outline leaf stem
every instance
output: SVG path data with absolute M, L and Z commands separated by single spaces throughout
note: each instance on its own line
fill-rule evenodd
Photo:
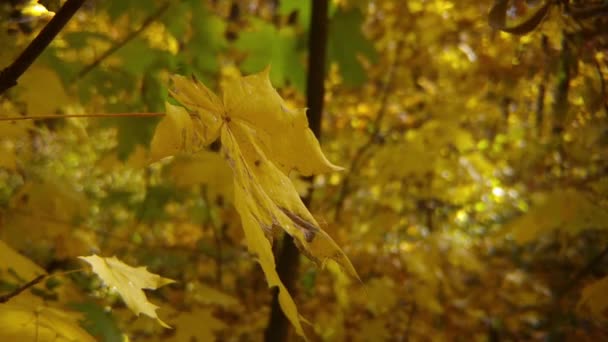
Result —
M 105 118 L 128 117 L 160 117 L 165 116 L 165 113 L 157 113 L 151 112 L 149 113 L 118 113 L 84 114 L 58 115 L 50 115 L 28 116 L 18 116 L 0 117 L 0 121 L 11 121 L 34 120 L 59 119 L 72 118 Z

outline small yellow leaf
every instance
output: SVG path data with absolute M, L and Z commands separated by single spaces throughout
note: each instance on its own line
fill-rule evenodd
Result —
M 69 341 L 80 342 L 95 341 L 95 339 L 79 326 L 80 315 L 45 306 L 33 306 L 33 307 L 10 303 L 0 304 L 0 340 L 5 341 L 37 341 L 41 342 L 52 341 Z
M 155 274 L 148 272 L 145 267 L 139 267 L 135 268 L 125 264 L 115 257 L 107 258 L 103 258 L 96 255 L 92 255 L 87 257 L 78 257 L 87 262 L 92 266 L 93 270 L 104 282 L 108 286 L 115 289 L 121 296 L 129 308 L 137 315 L 142 313 L 157 320 L 164 327 L 171 328 L 157 316 L 156 310 L 158 307 L 148 301 L 142 289 L 156 289 L 160 287 L 174 282 L 173 280 L 161 277 Z
M 24 279 L 29 280 L 33 279 L 41 274 L 46 274 L 46 271 L 29 259 L 20 254 L 14 250 L 3 241 L 0 240 L 0 260 L 2 260 L 0 267 L 0 272 L 5 272 L 10 269 Z
M 608 296 L 606 295 L 608 292 L 608 275 L 598 281 L 592 283 L 584 288 L 581 294 L 581 298 L 578 304 L 578 308 L 588 308 L 591 314 L 596 318 L 600 320 L 604 320 L 608 319 Z

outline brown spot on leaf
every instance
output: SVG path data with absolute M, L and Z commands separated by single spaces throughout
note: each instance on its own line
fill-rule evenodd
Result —
M 295 213 L 292 212 L 284 208 L 278 207 L 285 215 L 289 217 L 296 227 L 301 230 L 307 243 L 313 242 L 316 232 L 320 229 L 312 223 L 307 221 L 303 218 Z

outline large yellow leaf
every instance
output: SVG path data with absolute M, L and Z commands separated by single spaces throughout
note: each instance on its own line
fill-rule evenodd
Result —
M 78 257 L 87 262 L 92 266 L 93 270 L 104 282 L 108 286 L 115 289 L 121 296 L 129 308 L 137 315 L 142 313 L 157 320 L 163 327 L 170 327 L 158 317 L 156 311 L 158 307 L 148 301 L 142 289 L 156 289 L 160 287 L 174 282 L 173 280 L 161 277 L 155 274 L 148 272 L 145 267 L 140 267 L 136 268 L 125 264 L 115 257 L 107 258 L 102 258 L 96 255 L 92 255 L 87 257 Z
M 41 342 L 52 341 L 71 341 L 80 342 L 95 341 L 95 339 L 79 326 L 80 315 L 45 306 L 26 306 L 18 304 L 8 303 L 0 305 L 0 341 L 37 341 Z
M 208 194 L 211 199 L 220 196 L 232 203 L 233 193 L 233 185 L 231 171 L 225 160 L 219 153 L 204 150 L 194 155 L 181 155 L 172 160 L 171 164 L 167 165 L 166 176 L 173 181 L 176 186 L 188 188 L 194 186 L 203 184 L 208 186 Z
M 209 143 L 220 137 L 223 152 L 233 172 L 235 192 L 235 206 L 241 217 L 248 247 L 256 256 L 263 269 L 269 285 L 279 287 L 279 301 L 284 312 L 295 327 L 298 334 L 304 336 L 295 304 L 278 277 L 269 239 L 276 230 L 282 229 L 292 236 L 304 254 L 319 264 L 333 259 L 350 275 L 357 277 L 355 270 L 348 259 L 338 246 L 322 229 L 302 202 L 288 175 L 292 170 L 304 175 L 309 175 L 341 169 L 328 161 L 322 152 L 319 143 L 308 126 L 305 110 L 294 110 L 289 108 L 270 83 L 267 69 L 257 74 L 225 80 L 222 84 L 223 96 L 222 101 L 202 84 L 181 76 L 173 76 L 173 88 L 169 91 L 173 97 L 186 107 L 196 136 L 201 137 L 198 141 Z M 177 120 L 168 114 L 160 124 L 155 136 L 156 144 L 162 144 L 163 136 L 172 136 L 166 140 L 175 146 L 175 137 L 188 136 L 191 127 L 179 127 L 171 132 L 169 122 Z M 180 152 L 188 152 L 194 150 L 187 139 Z

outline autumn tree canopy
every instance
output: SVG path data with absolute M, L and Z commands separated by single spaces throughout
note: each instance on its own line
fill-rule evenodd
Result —
M 409 0 L 303 0 L 177 1 L 13 0 L 0 3 L 0 232 L 0 341 L 265 341 L 590 340 L 608 340 L 608 51 L 608 3 L 600 0 Z

